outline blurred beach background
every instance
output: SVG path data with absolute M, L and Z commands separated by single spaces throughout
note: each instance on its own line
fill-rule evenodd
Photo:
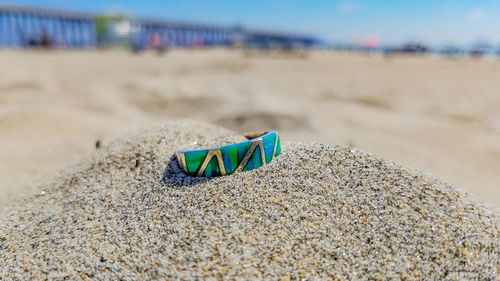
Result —
M 274 129 L 280 131 L 284 140 L 308 142 L 323 141 L 351 146 L 432 175 L 464 190 L 495 207 L 500 207 L 500 46 L 500 3 L 493 1 L 410 1 L 404 2 L 388 1 L 256 1 L 244 3 L 225 1 L 171 1 L 167 3 L 147 0 L 138 2 L 130 1 L 0 1 L 0 160 L 0 204 L 35 191 L 34 185 L 43 182 L 118 137 L 174 119 L 193 119 L 207 121 L 240 132 Z

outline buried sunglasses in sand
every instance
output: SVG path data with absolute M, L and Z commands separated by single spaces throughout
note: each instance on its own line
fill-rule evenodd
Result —
M 211 177 L 229 175 L 237 172 L 253 170 L 270 163 L 274 157 L 279 155 L 281 151 L 280 140 L 278 132 L 273 131 L 262 133 L 252 133 L 244 134 L 248 141 L 225 146 L 198 150 L 182 150 L 177 152 L 176 156 L 180 166 L 189 176 L 200 176 Z

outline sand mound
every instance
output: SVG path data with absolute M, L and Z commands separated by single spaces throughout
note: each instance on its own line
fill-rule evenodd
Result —
M 223 278 L 297 279 L 310 276 L 352 279 L 489 279 L 496 279 L 499 263 L 499 216 L 448 185 L 362 152 L 328 144 L 307 145 L 283 142 L 283 153 L 267 167 L 245 173 L 210 180 L 186 177 L 172 158 L 174 151 L 181 145 L 195 141 L 208 144 L 215 139 L 221 142 L 240 139 L 229 131 L 214 126 L 196 123 L 172 123 L 164 127 L 146 132 L 135 138 L 118 142 L 100 151 L 73 171 L 43 188 L 39 195 L 14 203 L 4 210 L 0 224 L 0 279 L 10 280 L 75 278 L 105 280 Z

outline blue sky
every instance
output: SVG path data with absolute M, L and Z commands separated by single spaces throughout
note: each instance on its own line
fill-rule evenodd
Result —
M 302 0 L 255 0 L 251 1 L 223 0 L 163 0 L 36 0 L 0 0 L 0 4 L 22 5 L 89 12 L 118 12 L 138 16 L 223 24 L 239 24 L 252 28 L 278 30 L 313 34 L 330 42 L 362 42 L 368 38 L 374 38 L 382 44 L 393 44 L 413 40 L 421 41 L 432 45 L 453 44 L 466 45 L 481 41 L 496 44 L 500 43 L 500 0 L 440 0 L 401 1 L 389 0 L 337 0 L 333 1 L 321 0 L 312 1 Z

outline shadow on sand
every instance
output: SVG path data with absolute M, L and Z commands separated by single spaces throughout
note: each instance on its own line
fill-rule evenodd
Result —
M 170 159 L 164 172 L 163 177 L 163 181 L 168 187 L 172 187 L 176 188 L 197 185 L 206 182 L 213 178 L 199 177 L 194 177 L 186 175 L 184 171 L 180 167 L 178 163 L 177 159 L 174 154 Z

